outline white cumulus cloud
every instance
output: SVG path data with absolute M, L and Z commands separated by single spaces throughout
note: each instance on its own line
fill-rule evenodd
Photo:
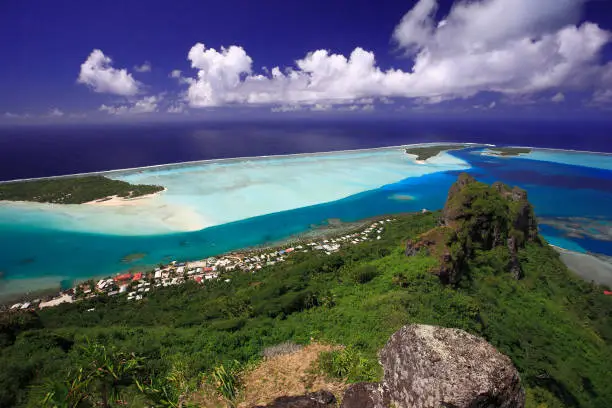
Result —
M 591 103 L 593 105 L 606 105 L 612 103 L 612 89 L 608 89 L 604 90 L 597 90 L 593 95 Z
M 583 0 L 489 0 L 475 2 L 459 2 L 454 5 L 443 24 L 435 26 L 430 22 L 403 19 L 396 29 L 394 37 L 400 47 L 413 52 L 415 60 L 412 74 L 403 78 L 405 87 L 424 95 L 448 95 L 456 97 L 470 96 L 480 91 L 493 91 L 505 93 L 530 93 L 562 86 L 588 86 L 599 74 L 602 67 L 598 65 L 598 57 L 603 46 L 610 41 L 610 33 L 601 29 L 594 23 L 574 24 Z M 416 5 L 431 4 L 432 0 L 422 0 Z
M 135 71 L 140 73 L 149 72 L 152 70 L 152 66 L 150 62 L 149 61 L 145 61 L 142 65 L 138 66 L 138 65 L 133 67 Z
M 99 110 L 114 115 L 138 114 L 154 112 L 158 110 L 158 105 L 162 98 L 159 96 L 148 96 L 131 103 L 121 105 L 109 106 L 104 104 L 100 106 Z
M 103 93 L 107 93 L 126 96 L 138 94 L 140 85 L 126 69 L 117 69 L 112 67 L 112 59 L 105 55 L 100 49 L 94 49 L 87 59 L 81 66 L 80 73 L 77 82 L 87 85 L 92 88 L 95 92 Z
M 399 49 L 412 58 L 401 60 L 402 68 L 383 69 L 377 64 L 374 53 L 357 47 L 347 56 L 324 50 L 312 51 L 288 68 L 275 67 L 257 72 L 253 69 L 253 59 L 240 45 L 210 49 L 199 43 L 193 46 L 187 56 L 198 75 L 191 78 L 182 77 L 180 72 L 171 75 L 187 85 L 186 99 L 191 107 L 206 107 L 233 104 L 278 104 L 277 111 L 294 106 L 308 106 L 312 109 L 322 106 L 338 104 L 350 106 L 364 98 L 377 98 L 382 104 L 395 98 L 418 98 L 425 103 L 436 103 L 455 98 L 465 98 L 483 91 L 499 92 L 507 96 L 528 94 L 549 90 L 592 88 L 603 82 L 612 85 L 612 66 L 602 66 L 599 59 L 601 50 L 611 39 L 611 33 L 588 21 L 577 26 L 583 0 L 503 0 L 457 1 L 446 16 L 437 20 L 438 0 L 420 0 L 400 21 L 392 35 Z
M 271 108 L 271 112 L 279 113 L 292 112 L 302 111 L 306 108 L 305 107 L 301 105 L 281 105 L 283 106 L 278 106 Z
M 57 108 L 54 108 L 50 110 L 48 116 L 51 117 L 60 117 L 64 116 L 64 112 Z
M 178 103 L 168 106 L 167 111 L 169 113 L 176 113 L 174 114 L 182 113 L 186 113 L 186 107 L 184 103 Z
M 3 116 L 6 118 L 11 119 L 23 119 L 31 117 L 29 114 L 19 114 L 11 112 L 5 112 Z
M 563 93 L 559 92 L 555 94 L 551 99 L 552 102 L 559 103 L 565 101 L 565 96 Z

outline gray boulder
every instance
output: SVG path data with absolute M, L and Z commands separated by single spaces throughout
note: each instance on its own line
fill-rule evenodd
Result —
M 524 391 L 520 383 L 519 374 L 508 357 L 500 353 L 483 339 L 472 335 L 462 330 L 423 325 L 410 325 L 404 327 L 392 335 L 380 354 L 380 360 L 384 370 L 383 386 L 388 400 L 399 408 L 437 408 L 442 407 L 465 408 L 483 408 L 487 407 L 512 408 L 523 408 L 525 403 Z
M 351 385 L 344 393 L 342 400 L 341 408 L 385 408 L 389 407 L 389 401 L 382 384 L 376 383 L 357 383 Z

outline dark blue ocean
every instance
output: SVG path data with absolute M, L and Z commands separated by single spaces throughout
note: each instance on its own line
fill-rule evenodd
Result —
M 469 142 L 502 145 L 528 146 L 606 152 L 612 152 L 612 121 L 571 121 L 560 118 L 553 120 L 486 120 L 481 119 L 449 120 L 438 119 L 402 121 L 396 120 L 305 120 L 253 122 L 215 122 L 176 124 L 137 124 L 41 127 L 37 126 L 0 128 L 0 180 L 41 177 L 210 159 L 359 149 L 427 142 Z
M 117 127 L 20 128 L 0 131 L 0 178 L 4 180 L 78 173 L 216 158 L 254 156 L 356 149 L 427 142 L 473 142 L 503 145 L 521 145 L 607 152 L 612 151 L 612 127 L 607 123 L 522 122 L 502 121 L 477 123 L 463 122 L 416 123 L 397 122 L 364 123 L 315 123 L 297 122 L 167 125 L 136 125 Z M 0 223 L 0 270 L 5 275 L 0 284 L 0 294 L 57 283 L 116 273 L 131 267 L 144 267 L 167 261 L 196 259 L 236 249 L 278 241 L 325 223 L 330 218 L 352 221 L 376 215 L 417 211 L 423 208 L 437 209 L 443 205 L 448 189 L 458 175 L 459 171 L 445 171 L 407 179 L 332 202 L 259 216 L 194 232 L 144 236 L 121 236 L 46 229 L 42 226 L 26 226 Z M 612 169 L 516 158 L 506 159 L 479 155 L 469 149 L 450 153 L 470 164 L 469 172 L 480 180 L 489 183 L 499 180 L 526 189 L 539 217 L 598 217 L 609 223 L 612 218 Z M 612 241 L 570 236 L 546 225 L 542 230 L 549 242 L 567 249 L 612 255 Z M 127 254 L 144 253 L 144 258 L 126 265 L 122 260 Z M 415 200 L 399 200 L 392 198 L 398 194 L 410 194 Z

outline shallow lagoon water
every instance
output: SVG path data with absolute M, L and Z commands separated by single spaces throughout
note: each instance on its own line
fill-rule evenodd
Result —
M 431 159 L 426 165 L 418 164 L 399 148 L 274 157 L 248 158 L 237 160 L 221 160 L 111 172 L 106 176 L 136 184 L 154 184 L 164 186 L 167 190 L 151 198 L 117 206 L 91 205 L 54 205 L 42 203 L 0 203 L 0 224 L 36 225 L 59 230 L 125 235 L 148 235 L 201 230 L 205 228 L 248 218 L 337 200 L 409 178 L 442 171 L 469 169 L 468 163 L 445 153 Z
M 240 248 L 274 242 L 308 230 L 333 218 L 351 221 L 377 215 L 441 208 L 449 187 L 462 170 L 488 183 L 498 180 L 525 188 L 540 217 L 597 216 L 612 221 L 612 156 L 580 153 L 575 159 L 570 152 L 538 151 L 522 157 L 500 158 L 480 155 L 477 149 L 449 152 L 420 165 L 398 148 L 390 149 L 210 162 L 114 172 L 110 176 L 132 182 L 162 184 L 168 189 L 145 205 L 120 207 L 72 206 L 53 206 L 29 203 L 3 203 L 0 207 L 0 270 L 6 275 L 0 287 L 0 296 L 61 282 L 111 274 L 133 267 L 144 267 L 174 259 L 183 260 L 199 258 Z M 597 252 L 612 255 L 612 243 L 565 236 L 562 232 L 549 227 L 541 230 L 551 243 L 571 250 Z M 130 263 L 121 260 L 133 253 L 145 253 L 143 258 Z M 182 221 L 170 217 L 183 214 Z M 577 165 L 585 161 L 590 165 Z

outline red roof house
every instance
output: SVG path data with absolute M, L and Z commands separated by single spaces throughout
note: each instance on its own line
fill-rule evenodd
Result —
M 129 273 L 125 273 L 120 275 L 115 276 L 114 280 L 117 281 L 129 280 L 131 278 L 131 274 Z

